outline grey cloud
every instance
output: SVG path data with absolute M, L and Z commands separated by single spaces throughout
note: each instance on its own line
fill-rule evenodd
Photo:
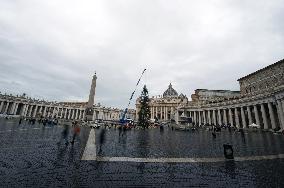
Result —
M 284 6 L 283 0 L 268 1 L 264 0 L 240 1 L 229 0 L 191 1 L 184 0 L 170 1 L 158 0 L 130 1 L 55 1 L 20 0 L 16 1 L 0 1 L 0 86 L 2 92 L 27 93 L 35 97 L 41 97 L 50 100 L 64 101 L 68 100 L 81 101 L 87 100 L 92 76 L 96 70 L 98 77 L 97 84 L 96 101 L 108 106 L 119 107 L 125 107 L 132 91 L 143 69 L 148 68 L 137 91 L 136 96 L 140 95 L 142 84 L 147 84 L 150 95 L 161 95 L 171 81 L 176 90 L 190 96 L 194 89 L 201 88 L 238 90 L 237 79 L 283 58 L 284 42 L 284 23 L 282 22 Z

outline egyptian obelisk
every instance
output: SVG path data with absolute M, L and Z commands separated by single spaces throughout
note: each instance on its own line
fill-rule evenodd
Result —
M 93 77 L 90 91 L 89 95 L 89 99 L 86 107 L 86 114 L 85 119 L 88 121 L 92 121 L 93 119 L 94 110 L 93 109 L 94 101 L 96 86 L 96 78 L 97 80 L 96 72 Z

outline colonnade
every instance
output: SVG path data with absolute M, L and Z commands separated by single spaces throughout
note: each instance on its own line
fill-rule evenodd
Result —
M 260 125 L 262 129 L 272 129 L 279 128 L 284 129 L 284 99 L 271 99 L 264 101 L 260 101 L 252 103 L 235 105 L 231 106 L 227 105 L 216 107 L 208 107 L 194 108 L 184 109 L 184 113 L 189 117 L 191 117 L 194 123 L 199 126 L 207 124 L 212 125 L 226 125 L 230 124 L 232 126 L 239 128 L 246 128 L 253 123 Z
M 19 101 L 0 100 L 0 114 L 18 115 L 26 117 L 38 117 L 38 116 L 55 118 L 55 117 L 63 119 L 70 119 L 75 120 L 84 119 L 85 113 L 85 109 L 83 108 L 72 107 L 58 106 L 42 104 L 30 103 Z
M 46 102 L 46 103 L 31 101 L 23 99 L 22 100 L 18 98 L 10 99 L 0 98 L 0 114 L 19 115 L 25 117 L 31 117 L 33 118 L 42 116 L 43 117 L 57 118 L 61 119 L 78 120 L 85 120 L 85 107 L 81 106 L 76 106 L 60 105 L 60 103 L 50 103 Z M 122 113 L 122 111 L 118 109 L 109 108 L 103 107 L 94 107 L 94 111 L 93 120 L 97 119 L 106 120 L 119 120 Z M 135 119 L 135 112 L 129 111 L 127 117 Z

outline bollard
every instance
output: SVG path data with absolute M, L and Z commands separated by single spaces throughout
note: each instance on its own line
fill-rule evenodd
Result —
M 224 155 L 226 159 L 234 159 L 233 150 L 233 149 L 232 145 L 228 144 L 223 144 L 224 150 Z

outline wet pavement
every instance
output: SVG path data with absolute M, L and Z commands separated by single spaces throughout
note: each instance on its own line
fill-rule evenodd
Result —
M 61 135 L 63 128 L 59 126 L 43 126 L 38 124 L 32 125 L 27 124 L 18 125 L 17 121 L 0 119 L 0 187 L 284 187 L 284 159 L 240 161 L 229 161 L 210 163 L 162 163 L 108 162 L 101 162 L 93 160 L 86 161 L 81 159 L 86 147 L 89 138 L 90 128 L 82 128 L 79 137 L 73 145 L 66 145 Z M 268 133 L 250 133 L 243 135 L 238 133 L 223 131 L 217 135 L 215 140 L 209 131 L 202 130 L 191 132 L 173 131 L 165 129 L 162 133 L 159 129 L 143 130 L 134 130 L 123 132 L 114 129 L 106 130 L 102 135 L 101 130 L 95 130 L 96 146 L 96 155 L 102 157 L 147 157 L 154 158 L 167 157 L 184 158 L 188 157 L 195 158 L 209 157 L 207 158 L 223 157 L 223 143 L 231 143 L 234 148 L 234 155 L 237 157 L 274 155 L 284 153 L 284 136 Z M 71 140 L 71 131 L 68 139 Z

